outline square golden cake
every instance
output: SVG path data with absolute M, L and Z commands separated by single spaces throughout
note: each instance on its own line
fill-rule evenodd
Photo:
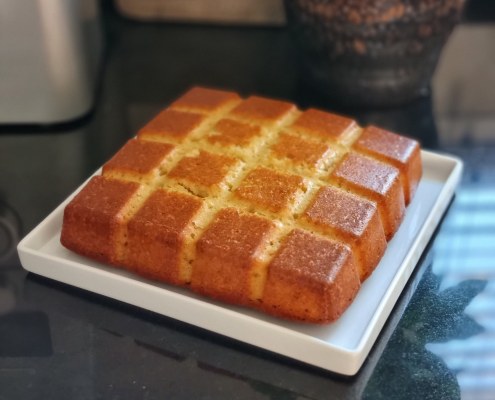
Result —
M 234 92 L 197 87 L 187 92 L 156 115 L 126 143 L 80 191 L 65 208 L 61 237 L 63 246 L 79 254 L 155 281 L 181 286 L 219 301 L 255 309 L 281 318 L 308 323 L 330 323 L 343 314 L 380 262 L 389 241 L 399 229 L 408 205 L 413 199 L 422 175 L 420 146 L 416 141 L 373 126 L 363 129 L 350 117 L 315 109 L 302 110 L 288 101 L 252 96 L 245 99 Z

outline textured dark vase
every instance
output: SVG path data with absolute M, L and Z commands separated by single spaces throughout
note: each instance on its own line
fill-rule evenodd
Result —
M 383 107 L 403 104 L 427 92 L 434 71 L 442 49 L 456 23 L 460 20 L 465 0 L 285 0 L 288 22 L 300 52 L 303 66 L 302 76 L 314 90 L 318 91 L 327 98 L 346 106 L 362 106 Z

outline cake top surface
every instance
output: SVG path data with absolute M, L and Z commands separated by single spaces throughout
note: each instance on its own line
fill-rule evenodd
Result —
M 224 146 L 246 146 L 255 138 L 261 135 L 262 131 L 260 126 L 253 125 L 227 118 L 223 118 L 217 122 L 212 129 L 211 133 L 208 137 L 209 143 L 218 144 Z
M 134 172 L 140 174 L 147 174 L 160 166 L 163 161 L 166 157 L 172 151 L 175 146 L 171 144 L 146 141 L 131 139 L 103 166 L 103 172 L 112 171 Z
M 290 125 L 289 129 L 294 131 L 327 138 L 339 139 L 343 134 L 352 128 L 357 126 L 355 120 L 343 116 L 322 111 L 315 109 L 310 109 L 305 111 Z
M 158 189 L 151 194 L 129 222 L 130 226 L 140 225 L 155 229 L 157 234 L 161 234 L 165 231 L 178 235 L 182 234 L 193 218 L 199 211 L 203 205 L 203 201 L 193 196 L 161 189 Z
M 246 200 L 252 204 L 276 213 L 280 212 L 284 209 L 288 208 L 295 197 L 297 192 L 304 188 L 304 179 L 300 176 L 284 174 L 264 167 L 259 167 L 250 171 L 235 191 L 235 195 L 239 198 Z
M 171 139 L 182 140 L 200 126 L 206 117 L 203 115 L 189 112 L 185 112 L 172 109 L 166 109 L 161 112 L 138 132 L 138 137 L 144 138 L 152 136 L 156 139 L 161 136 L 163 140 Z
M 237 210 L 233 208 L 226 208 L 219 211 L 202 235 L 198 241 L 198 251 L 206 252 L 213 257 L 229 260 L 234 263 L 241 263 L 248 266 L 265 244 L 268 237 L 273 228 L 273 223 L 267 219 L 258 216 L 242 214 Z
M 192 183 L 206 187 L 210 187 L 219 184 L 225 180 L 231 167 L 237 162 L 233 157 L 211 153 L 206 151 L 199 151 L 190 155 L 184 156 L 170 172 L 167 176 L 181 180 L 186 180 Z
M 342 232 L 350 234 L 359 238 L 366 228 L 370 220 L 376 211 L 376 205 L 370 201 L 352 194 L 340 189 L 331 186 L 327 186 L 319 189 L 312 202 L 305 212 L 304 216 L 313 224 L 327 226 Z
M 104 215 L 112 217 L 118 217 L 120 213 L 124 210 L 132 196 L 136 194 L 140 187 L 139 183 L 114 179 L 109 179 L 103 176 L 98 175 L 93 177 L 89 181 L 68 206 L 73 208 L 82 207 L 92 210 L 98 215 Z
M 278 273 L 283 273 L 286 279 L 298 280 L 302 284 L 324 286 L 326 283 L 334 281 L 340 269 L 344 265 L 351 253 L 349 248 L 337 242 L 316 236 L 308 232 L 302 230 L 296 229 L 289 234 L 284 241 L 279 251 L 271 262 L 270 267 L 274 271 Z
M 296 110 L 296 107 L 292 104 L 284 101 L 268 99 L 256 96 L 251 96 L 238 105 L 231 111 L 230 115 L 250 121 L 255 121 L 259 123 L 269 124 L 273 124 L 280 122 L 292 112 Z
M 395 167 L 362 155 L 355 152 L 349 152 L 332 173 L 330 177 L 340 178 L 355 185 L 372 191 L 381 195 L 385 195 L 395 180 L 398 176 L 399 172 Z
M 252 217 L 256 220 L 273 220 L 277 229 L 314 229 L 322 235 L 334 239 L 341 233 L 359 237 L 374 214 L 378 195 L 385 196 L 400 174 L 395 165 L 398 159 L 407 161 L 408 152 L 417 146 L 417 142 L 372 126 L 362 130 L 352 118 L 315 109 L 300 110 L 290 102 L 253 96 L 244 99 L 232 92 L 203 88 L 193 88 L 158 114 L 138 132 L 137 137 L 128 141 L 103 167 L 103 177 L 91 182 L 81 195 L 88 207 L 100 208 L 100 212 L 115 213 L 124 208 L 140 187 L 136 182 L 144 186 L 144 198 L 130 204 L 138 208 L 133 216 L 137 222 L 154 219 L 156 226 L 169 225 L 171 230 L 179 232 L 189 223 L 193 214 L 201 208 L 210 222 L 214 213 L 225 224 L 228 218 L 244 221 L 239 215 Z M 374 152 L 388 157 L 373 157 Z M 237 210 L 237 215 L 233 211 L 219 212 L 224 209 Z M 215 231 L 205 230 L 213 235 Z
M 374 126 L 370 126 L 365 128 L 355 144 L 355 148 L 369 150 L 380 154 L 392 160 L 403 163 L 407 162 L 413 152 L 419 149 L 418 142 L 409 138 L 402 136 Z
M 289 159 L 298 164 L 303 164 L 314 167 L 325 158 L 335 155 L 335 151 L 331 149 L 329 145 L 323 143 L 311 141 L 289 133 L 281 133 L 278 138 L 277 142 L 273 144 L 271 148 L 275 156 Z
M 216 111 L 230 104 L 233 104 L 241 100 L 237 93 L 226 91 L 200 87 L 194 87 L 171 104 L 170 108 L 178 109 L 191 110 L 201 112 L 209 112 Z

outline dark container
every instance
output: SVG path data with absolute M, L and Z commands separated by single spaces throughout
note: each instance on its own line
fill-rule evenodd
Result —
M 345 106 L 385 107 L 404 104 L 428 92 L 429 85 L 442 49 L 454 27 L 460 20 L 465 0 L 285 0 L 288 22 L 301 56 L 303 78 L 312 89 L 319 92 L 332 101 Z

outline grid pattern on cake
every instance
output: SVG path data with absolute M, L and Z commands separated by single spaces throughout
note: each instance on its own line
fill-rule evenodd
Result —
M 275 315 L 310 322 L 329 322 L 338 318 L 355 296 L 361 283 L 370 275 L 378 263 L 403 214 L 390 216 L 389 210 L 379 201 L 402 196 L 401 211 L 404 207 L 404 190 L 417 185 L 419 177 L 405 174 L 406 183 L 394 185 L 401 173 L 396 166 L 399 159 L 407 168 L 408 154 L 394 154 L 394 161 L 381 156 L 388 150 L 367 145 L 370 151 L 363 151 L 356 145 L 363 131 L 353 119 L 317 110 L 302 111 L 289 102 L 254 96 L 243 99 L 235 93 L 194 87 L 144 126 L 103 168 L 104 178 L 126 188 L 129 194 L 122 199 L 116 190 L 98 196 L 116 207 L 105 207 L 104 231 L 117 230 L 99 258 L 150 278 L 187 286 L 199 292 L 231 303 L 254 306 Z M 94 256 L 95 250 L 86 252 L 76 238 L 77 220 L 97 220 L 100 212 L 91 193 L 103 177 L 96 176 L 76 197 L 66 211 L 62 234 L 62 244 L 84 255 Z M 290 276 L 303 281 L 304 290 L 300 291 L 299 305 L 292 308 L 280 300 L 295 284 Z M 406 138 L 400 151 L 410 154 L 416 142 Z M 272 279 L 282 271 L 290 271 L 289 277 L 278 283 Z M 335 281 L 347 286 L 348 293 L 337 295 Z M 85 236 L 90 237 L 92 227 L 87 225 Z M 319 295 L 325 301 L 316 310 Z M 367 249 L 375 242 L 371 254 Z

